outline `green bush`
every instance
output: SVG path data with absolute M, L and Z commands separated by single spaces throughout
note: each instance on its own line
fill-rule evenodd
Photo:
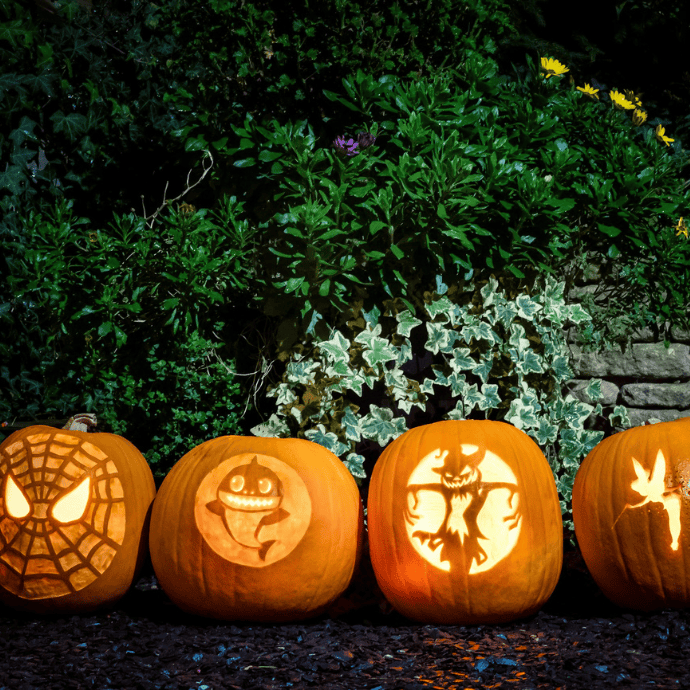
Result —
M 215 142 L 221 156 L 232 157 L 233 165 L 267 185 L 273 215 L 259 226 L 269 248 L 258 277 L 267 314 L 283 314 L 292 321 L 293 340 L 321 316 L 328 322 L 359 293 L 375 301 L 399 295 L 411 309 L 410 295 L 437 273 L 449 281 L 509 272 L 531 285 L 540 273 L 565 274 L 567 292 L 595 257 L 606 259 L 603 282 L 616 287 L 616 299 L 603 311 L 593 311 L 594 327 L 609 338 L 626 339 L 635 327 L 653 325 L 662 329 L 689 323 L 686 306 L 690 300 L 690 245 L 677 229 L 688 203 L 688 191 L 678 175 L 687 155 L 652 116 L 638 126 L 603 92 L 591 97 L 533 65 L 528 80 L 512 81 L 498 74 L 495 62 L 488 56 L 469 51 L 460 69 L 412 81 L 383 76 L 377 80 L 361 71 L 343 82 L 345 96 L 326 90 L 326 96 L 361 117 L 359 129 L 376 137 L 372 146 L 357 146 L 353 130 L 332 144 L 321 147 L 308 121 L 261 126 L 250 114 L 241 128 L 232 126 L 239 143 Z M 627 337 L 613 328 L 626 319 Z
M 141 0 L 123 2 L 100 0 L 89 13 L 74 0 L 57 2 L 58 13 L 53 18 L 38 12 L 34 3 L 4 0 L 0 5 L 0 185 L 0 226 L 18 223 L 16 215 L 31 209 L 50 208 L 56 199 L 65 196 L 75 201 L 77 213 L 100 223 L 109 221 L 113 211 L 124 212 L 141 205 L 140 195 L 162 197 L 166 173 L 180 157 L 165 139 L 165 133 L 183 126 L 177 115 L 162 100 L 168 86 L 158 65 L 176 50 L 169 36 L 155 33 L 157 6 Z
M 139 447 L 159 473 L 166 471 L 190 446 L 222 433 L 241 433 L 240 417 L 247 411 L 247 384 L 237 377 L 233 348 L 240 335 L 237 325 L 248 322 L 253 313 L 250 284 L 255 280 L 250 251 L 255 241 L 253 228 L 235 219 L 243 205 L 230 198 L 219 211 L 166 208 L 154 221 L 132 215 L 118 216 L 105 228 L 92 229 L 87 220 L 72 216 L 71 203 L 61 199 L 51 213 L 28 212 L 16 234 L 6 232 L 0 236 L 0 249 L 8 267 L 0 302 L 4 338 L 0 342 L 1 380 L 0 417 L 7 422 L 73 414 L 82 411 L 96 412 L 105 429 L 122 433 Z

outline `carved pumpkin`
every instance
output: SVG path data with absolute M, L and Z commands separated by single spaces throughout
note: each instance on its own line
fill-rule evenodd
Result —
M 405 616 L 425 623 L 456 624 L 505 622 L 536 612 L 553 592 L 561 572 L 563 548 L 562 518 L 554 477 L 545 457 L 531 438 L 510 424 L 486 420 L 448 420 L 411 429 L 388 445 L 373 468 L 368 497 L 368 523 L 371 560 L 379 586 L 394 608 Z
M 346 589 L 356 568 L 363 537 L 363 512 L 358 488 L 350 472 L 336 456 L 318 444 L 306 440 L 227 436 L 208 441 L 191 450 L 174 466 L 161 485 L 153 506 L 150 535 L 150 549 L 153 566 L 161 587 L 175 604 L 188 613 L 228 620 L 272 621 L 298 620 L 319 614 Z
M 673 421 L 632 428 L 604 439 L 587 456 L 578 470 L 573 487 L 572 506 L 576 537 L 586 564 L 593 578 L 606 596 L 618 606 L 646 611 L 690 606 L 690 539 L 687 532 L 690 522 L 690 417 Z
M 129 441 L 114 434 L 85 432 L 42 426 L 31 426 L 13 433 L 0 446 L 0 600 L 15 608 L 41 613 L 90 611 L 113 603 L 126 593 L 143 563 L 147 548 L 146 533 L 150 509 L 155 493 L 155 485 L 151 471 L 145 459 Z

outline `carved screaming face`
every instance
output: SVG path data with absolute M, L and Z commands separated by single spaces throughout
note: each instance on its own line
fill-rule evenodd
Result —
M 1 483 L 0 520 L 0 585 L 13 594 L 23 599 L 32 600 L 59 597 L 82 590 L 106 571 L 124 540 L 126 519 L 123 489 L 116 465 L 100 448 L 69 433 L 57 431 L 36 433 L 5 447 L 0 458 Z
M 489 570 L 511 552 L 517 542 L 521 526 L 517 480 L 509 466 L 491 451 L 481 451 L 477 445 L 463 444 L 454 452 L 438 449 L 423 458 L 412 473 L 407 486 L 408 499 L 405 517 L 408 537 L 414 548 L 424 559 L 441 570 L 452 571 L 461 567 L 471 574 Z
M 199 487 L 195 501 L 195 518 L 200 532 L 207 543 L 217 554 L 230 561 L 255 567 L 263 567 L 283 558 L 294 549 L 306 532 L 311 519 L 311 502 L 305 484 L 296 472 L 286 464 L 273 457 L 249 453 L 244 453 L 224 461 L 204 478 Z

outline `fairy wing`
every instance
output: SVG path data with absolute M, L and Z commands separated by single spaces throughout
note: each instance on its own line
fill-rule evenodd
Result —
M 659 450 L 651 473 L 648 473 L 646 469 L 633 457 L 633 465 L 637 478 L 631 482 L 631 488 L 638 493 L 653 502 L 663 502 L 663 495 L 666 489 L 664 482 L 666 467 L 665 459 L 661 450 Z

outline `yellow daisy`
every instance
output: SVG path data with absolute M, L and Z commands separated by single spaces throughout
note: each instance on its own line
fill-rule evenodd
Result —
M 556 59 L 541 57 L 542 75 L 543 73 L 547 79 L 551 76 L 560 76 L 570 70 Z
M 636 109 L 633 114 L 632 119 L 634 125 L 638 126 L 642 124 L 647 118 L 646 112 L 640 109 Z
M 635 109 L 635 104 L 629 101 L 624 95 L 620 93 L 616 90 L 614 90 L 609 93 L 612 102 L 615 108 L 619 110 L 623 109 L 628 110 Z
M 637 107 L 641 107 L 642 104 L 639 96 L 638 96 L 631 90 L 624 90 L 624 93 L 627 99 L 631 102 Z
M 584 87 L 576 87 L 576 89 L 580 91 L 590 98 L 595 99 L 599 99 L 598 93 L 599 89 L 595 89 L 586 82 Z
M 662 125 L 658 125 L 655 130 L 655 135 L 658 141 L 664 143 L 668 146 L 675 140 L 666 136 L 665 135 L 665 129 Z
M 685 222 L 681 216 L 680 219 L 675 229 L 677 230 L 676 234 L 677 236 L 684 235 L 687 240 L 689 236 L 689 231 L 687 226 Z

